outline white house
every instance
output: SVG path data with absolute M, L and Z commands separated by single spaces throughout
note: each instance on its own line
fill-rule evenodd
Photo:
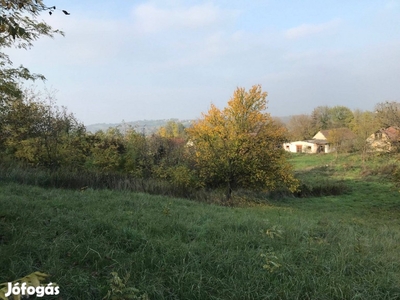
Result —
M 327 141 L 325 140 L 317 140 L 311 139 L 313 140 L 297 141 L 288 143 L 284 143 L 283 148 L 287 151 L 296 153 L 329 153 L 330 149 Z
M 330 145 L 328 141 L 329 137 L 335 135 L 336 139 L 340 139 L 340 143 L 344 143 L 350 141 L 356 137 L 348 128 L 335 128 L 337 129 L 325 130 L 321 130 L 310 140 L 292 142 L 283 144 L 283 148 L 287 151 L 296 153 L 329 153 L 335 151 L 334 145 Z

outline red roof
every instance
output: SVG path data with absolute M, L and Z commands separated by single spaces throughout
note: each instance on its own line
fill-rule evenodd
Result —
M 400 139 L 400 129 L 395 127 L 392 127 L 392 126 L 385 129 L 381 129 L 380 131 L 388 136 L 390 140 L 395 141 L 399 141 Z

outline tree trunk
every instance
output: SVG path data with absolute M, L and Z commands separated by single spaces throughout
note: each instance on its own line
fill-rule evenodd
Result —
M 227 183 L 226 198 L 226 202 L 229 202 L 231 199 L 232 192 L 231 183 L 229 182 Z

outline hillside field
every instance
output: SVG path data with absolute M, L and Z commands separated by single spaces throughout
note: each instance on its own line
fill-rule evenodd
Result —
M 137 297 L 147 294 L 148 299 L 400 299 L 400 191 L 391 183 L 389 173 L 394 164 L 398 163 L 396 158 L 384 156 L 371 158 L 363 165 L 358 155 L 338 156 L 330 155 L 293 155 L 291 159 L 298 176 L 306 187 L 333 186 L 341 190 L 338 195 L 300 198 L 286 197 L 257 198 L 253 203 L 239 207 L 226 207 L 192 201 L 130 192 L 88 189 L 83 191 L 39 188 L 0 180 L 0 283 L 14 280 L 36 271 L 51 274 L 50 280 L 59 284 L 62 299 L 102 299 L 110 289 L 111 272 L 117 272 L 120 278 L 130 275 L 126 282 L 126 287 L 135 287 Z

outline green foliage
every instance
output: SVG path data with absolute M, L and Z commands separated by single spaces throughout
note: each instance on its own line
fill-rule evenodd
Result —
M 179 166 L 172 167 L 170 168 L 168 173 L 170 174 L 170 182 L 176 185 L 181 188 L 185 189 L 189 189 L 195 187 L 196 185 L 197 178 L 194 171 L 189 169 L 187 166 L 183 165 L 177 165 Z
M 100 131 L 96 132 L 92 139 L 92 146 L 90 150 L 91 152 L 87 162 L 86 167 L 90 170 L 95 170 L 106 173 L 111 172 L 118 172 L 123 170 L 123 155 L 125 152 L 125 143 L 124 138 L 121 132 L 116 128 L 111 128 L 104 132 Z
M 8 47 L 15 44 L 17 47 L 26 48 L 32 46 L 33 41 L 37 40 L 40 36 L 48 36 L 53 37 L 54 34 L 61 33 L 59 30 L 55 30 L 50 26 L 42 21 L 37 20 L 41 12 L 47 11 L 51 13 L 57 8 L 46 6 L 42 0 L 0 0 L 0 45 Z
M 353 115 L 352 111 L 348 108 L 344 106 L 336 106 L 332 107 L 324 106 L 317 106 L 313 111 L 311 115 L 311 124 L 314 129 L 315 133 L 320 130 L 336 128 L 342 128 L 344 127 L 349 128 L 354 116 Z
M 330 108 L 329 112 L 331 121 L 330 127 L 333 128 L 349 128 L 349 126 L 354 117 L 352 111 L 348 108 L 344 106 L 335 106 L 331 108 Z
M 361 154 L 364 162 L 369 151 L 369 145 L 367 142 L 367 138 L 372 134 L 378 130 L 380 125 L 377 117 L 375 113 L 369 111 L 365 111 L 356 110 L 354 113 L 354 119 L 352 120 L 350 128 L 357 136 L 353 143 L 356 150 Z
M 8 105 L 15 99 L 19 99 L 23 96 L 23 92 L 20 87 L 19 83 L 21 79 L 26 80 L 44 80 L 45 78 L 43 75 L 31 73 L 28 69 L 22 66 L 15 68 L 12 67 L 12 63 L 8 56 L 0 52 L 0 109 L 4 110 L 8 109 Z
M 123 154 L 124 172 L 131 175 L 136 178 L 150 178 L 151 174 L 152 165 L 151 160 L 147 154 L 147 142 L 146 137 L 132 129 L 130 129 L 124 134 L 125 146 L 125 153 Z
M 180 138 L 184 139 L 186 138 L 186 134 L 184 125 L 182 123 L 173 121 L 172 120 L 167 122 L 167 124 L 159 129 L 157 134 L 162 137 L 171 138 Z
M 85 129 L 83 125 L 77 121 L 73 114 L 68 113 L 65 108 L 59 108 L 55 105 L 52 95 L 48 96 L 48 103 L 38 99 L 39 96 L 35 94 L 27 94 L 23 100 L 16 100 L 11 102 L 7 110 L 3 111 L 0 115 L 2 121 L 0 147 L 2 147 L 4 152 L 30 165 L 41 166 L 51 169 L 56 169 L 60 167 L 69 168 L 77 170 L 82 167 L 86 159 L 86 155 L 88 146 L 85 139 Z

